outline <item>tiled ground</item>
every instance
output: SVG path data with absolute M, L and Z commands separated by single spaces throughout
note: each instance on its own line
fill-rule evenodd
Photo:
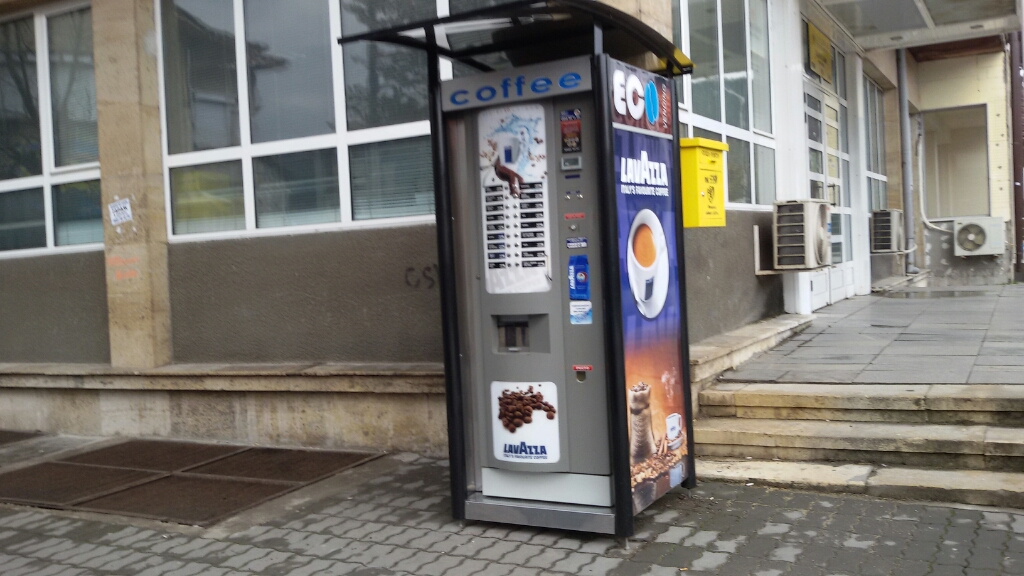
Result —
M 853 298 L 816 311 L 817 317 L 806 331 L 767 353 L 724 375 L 722 380 L 774 382 L 794 382 L 968 384 L 1024 384 L 1024 286 L 1010 285 L 1001 287 L 957 289 L 961 297 L 894 298 L 871 295 Z M 917 294 L 934 294 L 952 289 L 924 289 Z
M 134 523 L 115 517 L 85 517 L 12 507 L 0 507 L 0 574 L 7 576 L 61 576 L 98 574 L 189 576 L 266 574 L 300 576 L 349 574 L 362 576 L 400 574 L 520 576 L 546 574 L 676 575 L 686 572 L 735 576 L 831 575 L 934 575 L 995 576 L 1024 574 L 1024 513 L 892 502 L 856 496 L 835 496 L 706 482 L 692 494 L 673 492 L 640 517 L 638 534 L 625 550 L 617 540 L 585 534 L 476 523 L 461 524 L 450 520 L 446 461 L 400 454 L 369 463 L 295 495 L 284 508 L 260 511 L 208 530 Z

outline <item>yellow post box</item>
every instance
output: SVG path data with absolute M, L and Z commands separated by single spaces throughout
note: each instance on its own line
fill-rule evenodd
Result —
M 680 139 L 680 164 L 683 202 L 684 228 L 707 227 L 724 227 L 726 223 L 724 172 L 724 152 L 728 152 L 728 145 L 722 142 L 701 138 Z

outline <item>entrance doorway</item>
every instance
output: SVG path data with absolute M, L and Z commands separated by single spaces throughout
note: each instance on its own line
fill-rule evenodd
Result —
M 846 103 L 838 95 L 826 91 L 812 82 L 805 82 L 804 97 L 804 108 L 809 160 L 808 173 L 811 198 L 828 199 L 832 208 L 831 229 L 832 267 L 811 273 L 812 308 L 816 309 L 855 295 L 855 279 L 852 244 L 852 223 L 850 161 L 847 130 L 848 124 Z

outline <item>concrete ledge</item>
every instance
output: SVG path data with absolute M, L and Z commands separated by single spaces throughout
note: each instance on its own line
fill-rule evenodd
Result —
M 805 489 L 824 492 L 868 494 L 880 497 L 1015 508 L 1024 508 L 1024 474 L 969 470 L 932 470 L 897 467 L 880 467 L 858 464 L 834 465 L 815 463 L 799 463 L 753 460 L 727 460 L 699 458 L 696 465 L 697 478 L 703 481 L 741 482 L 779 487 Z
M 357 392 L 236 391 L 180 390 L 68 389 L 31 387 L 0 390 L 0 421 L 5 429 L 83 436 L 123 436 L 220 441 L 248 444 L 410 451 L 439 455 L 447 451 L 447 424 L 444 394 L 388 394 Z
M 866 491 L 868 478 L 873 470 L 872 466 L 855 464 L 835 465 L 799 462 L 783 462 L 752 460 L 714 460 L 699 458 L 696 465 L 698 479 L 706 481 L 751 482 L 770 486 L 839 492 L 862 493 Z
M 814 315 L 803 315 L 787 314 L 756 323 L 694 343 L 690 347 L 691 379 L 695 385 L 708 382 L 727 370 L 734 368 L 758 354 L 768 350 L 808 327 L 813 319 Z
M 35 389 L 126 390 L 240 392 L 332 392 L 422 394 L 443 394 L 445 390 L 443 367 L 439 364 L 288 364 L 242 365 L 220 364 L 172 365 L 150 370 L 128 370 L 113 368 L 107 365 L 63 364 L 0 364 L 0 388 Z

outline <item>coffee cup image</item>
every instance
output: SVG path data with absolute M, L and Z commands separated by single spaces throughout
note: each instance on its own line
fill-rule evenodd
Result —
M 672 450 L 678 450 L 686 439 L 686 435 L 683 426 L 683 419 L 681 414 L 677 413 L 673 413 L 666 417 L 666 440 L 668 443 L 668 448 Z
M 634 218 L 629 233 L 627 247 L 627 271 L 631 289 L 639 310 L 645 317 L 653 318 L 661 311 L 667 295 L 668 273 L 668 257 L 667 242 L 663 226 L 655 213 L 647 208 L 638 212 Z

